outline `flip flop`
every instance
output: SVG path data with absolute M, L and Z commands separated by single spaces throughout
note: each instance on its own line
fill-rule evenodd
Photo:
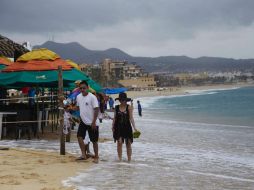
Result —
M 75 161 L 87 160 L 87 158 L 79 157 L 75 159 L 77 160 Z

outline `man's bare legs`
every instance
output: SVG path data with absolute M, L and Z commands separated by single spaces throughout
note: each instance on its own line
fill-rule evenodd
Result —
M 95 156 L 94 157 L 94 161 L 92 162 L 97 163 L 99 162 L 98 149 L 98 142 L 93 142 L 93 147 Z
M 131 143 L 129 139 L 128 140 L 128 141 L 126 145 L 127 154 L 128 160 L 129 163 L 131 161 L 132 151 Z
M 86 152 L 86 148 L 82 137 L 77 137 L 78 139 L 79 146 L 81 150 L 82 156 L 82 158 L 87 159 Z
M 118 141 L 117 139 L 117 149 L 119 161 L 122 161 L 122 143 L 123 145 L 121 137 Z

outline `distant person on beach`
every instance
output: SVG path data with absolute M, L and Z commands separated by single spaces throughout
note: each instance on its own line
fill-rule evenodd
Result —
M 97 120 L 99 109 L 98 101 L 96 97 L 96 96 L 89 92 L 88 91 L 88 85 L 86 81 L 82 81 L 79 86 L 81 91 L 81 93 L 77 96 L 76 103 L 77 101 L 76 108 L 74 109 L 79 109 L 80 111 L 80 116 L 81 118 L 77 134 L 78 141 L 82 154 L 83 155 L 76 160 L 87 160 L 86 149 L 84 142 L 84 141 L 86 135 L 87 130 L 89 135 L 90 140 L 93 144 L 94 154 L 94 163 L 98 163 L 99 159 L 98 152 L 98 147 L 99 129 L 98 125 Z
M 139 100 L 137 101 L 138 107 L 138 113 L 141 118 L 142 116 L 142 108 Z
M 113 110 L 114 108 L 114 101 L 112 97 L 110 97 L 109 100 L 109 104 L 110 110 Z
M 119 161 L 123 160 L 122 159 L 122 145 L 125 141 L 126 145 L 128 161 L 131 162 L 132 150 L 131 144 L 133 143 L 133 133 L 132 126 L 135 131 L 137 131 L 133 117 L 132 111 L 130 105 L 127 104 L 127 102 L 132 100 L 129 98 L 127 98 L 127 94 L 125 93 L 120 93 L 118 98 L 115 99 L 120 101 L 120 105 L 117 105 L 115 108 L 114 117 L 113 121 L 112 126 L 113 137 L 115 142 L 117 141 L 117 149 Z

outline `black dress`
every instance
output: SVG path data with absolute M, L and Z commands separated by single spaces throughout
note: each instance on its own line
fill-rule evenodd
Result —
M 116 116 L 115 118 L 114 129 L 113 137 L 115 142 L 120 139 L 121 137 L 123 142 L 125 141 L 127 145 L 127 143 L 129 139 L 132 144 L 133 140 L 133 133 L 130 121 L 130 119 L 128 107 L 129 105 L 126 106 L 126 110 L 122 112 L 119 108 L 119 106 L 118 104 L 115 108 Z

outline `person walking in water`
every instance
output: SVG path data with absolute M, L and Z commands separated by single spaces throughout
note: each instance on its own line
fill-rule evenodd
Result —
M 109 104 L 110 110 L 113 110 L 114 108 L 114 101 L 112 97 L 110 97 L 109 100 Z
M 133 142 L 133 132 L 132 128 L 136 131 L 137 131 L 133 117 L 132 111 L 130 107 L 130 106 L 126 103 L 132 99 L 128 98 L 126 93 L 120 93 L 118 98 L 114 99 L 120 101 L 120 105 L 115 106 L 114 118 L 113 121 L 112 126 L 113 136 L 115 143 L 117 140 L 117 149 L 119 161 L 123 160 L 122 159 L 122 145 L 125 141 L 126 146 L 128 161 L 129 163 L 131 160 L 132 153 L 132 149 L 131 145 Z
M 87 159 L 86 150 L 86 148 L 84 142 L 87 130 L 89 135 L 90 140 L 93 144 L 94 154 L 94 163 L 98 163 L 99 159 L 98 152 L 98 147 L 99 129 L 97 120 L 99 109 L 98 101 L 96 97 L 96 96 L 89 92 L 88 91 L 88 85 L 86 81 L 82 81 L 80 84 L 79 89 L 80 87 L 81 92 L 77 97 L 76 101 L 77 103 L 76 109 L 80 109 L 80 116 L 81 118 L 77 134 L 78 141 L 82 154 L 83 155 L 76 160 L 83 160 Z
M 141 118 L 142 116 L 142 108 L 139 100 L 137 101 L 138 107 L 138 113 Z

